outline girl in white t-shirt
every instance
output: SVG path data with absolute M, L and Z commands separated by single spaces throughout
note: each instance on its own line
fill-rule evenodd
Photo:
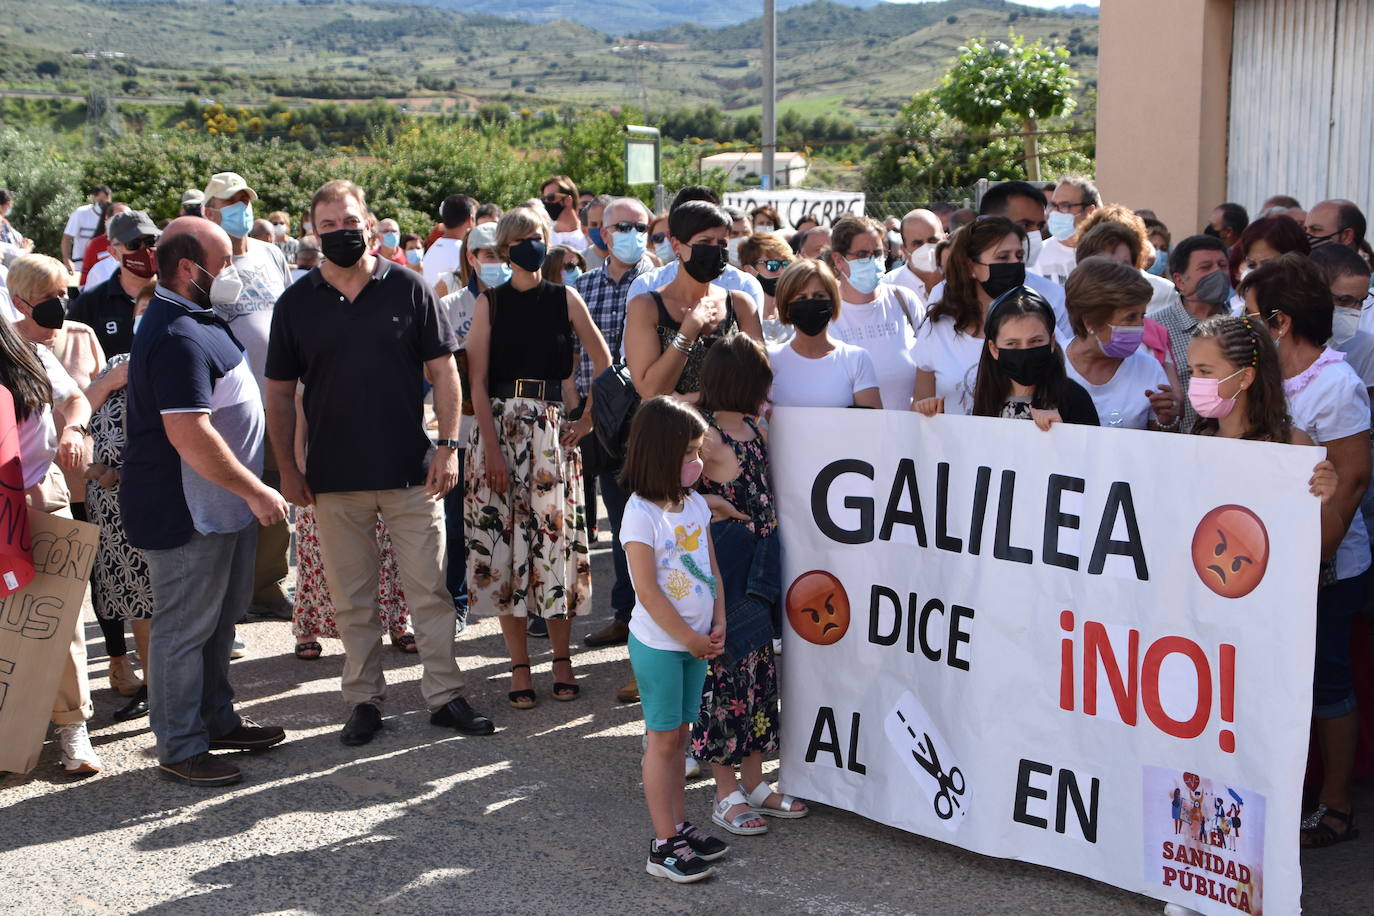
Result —
M 885 265 L 884 234 L 880 225 L 868 217 L 845 217 L 836 223 L 831 234 L 832 246 L 828 262 L 839 282 L 840 296 L 836 297 L 837 313 L 830 331 L 834 338 L 867 351 L 874 365 L 884 408 L 897 410 L 910 410 L 917 371 L 913 350 L 916 342 L 915 332 L 924 314 L 924 307 L 908 290 L 882 282 Z
M 1066 306 L 1075 338 L 1067 345 L 1065 366 L 1069 378 L 1081 385 L 1091 395 L 1102 427 L 1167 430 L 1176 429 L 1181 411 L 1162 364 L 1140 346 L 1144 336 L 1144 316 L 1152 291 L 1149 283 L 1133 268 L 1105 256 L 1094 256 L 1082 259 L 1065 284 Z
M 1307 257 L 1289 252 L 1267 262 L 1243 279 L 1240 288 L 1247 314 L 1238 320 L 1271 335 L 1277 343 L 1277 360 L 1294 428 L 1324 449 L 1337 478 L 1322 518 L 1322 567 L 1317 594 L 1313 703 L 1317 735 L 1323 758 L 1323 776 L 1316 809 L 1304 819 L 1301 834 L 1302 847 L 1322 847 L 1356 838 L 1350 787 L 1359 723 L 1351 670 L 1351 624 L 1354 613 L 1367 602 L 1370 576 L 1370 545 L 1359 507 L 1370 477 L 1370 406 L 1366 388 L 1339 352 L 1324 346 L 1332 331 L 1333 303 L 1326 277 Z M 1191 378 L 1189 396 L 1196 404 L 1198 377 Z M 1220 398 L 1230 393 L 1218 384 Z M 1294 575 L 1311 573 L 1295 569 Z
M 642 765 L 645 794 L 655 833 L 645 871 L 681 884 L 701 880 L 713 872 L 709 862 L 725 854 L 729 846 L 686 821 L 683 762 L 691 727 L 698 717 L 708 661 L 723 652 L 726 623 L 724 597 L 710 535 L 711 512 L 702 496 L 692 491 L 704 468 L 701 452 L 707 427 L 702 417 L 688 404 L 662 395 L 639 406 L 632 425 L 620 483 L 630 495 L 619 530 L 637 600 L 630 621 L 629 652 L 639 691 L 648 736 Z
M 995 298 L 1024 284 L 1027 243 L 1025 232 L 1019 225 L 1003 217 L 985 217 L 966 226 L 953 234 L 945 264 L 945 290 L 941 300 L 930 306 L 918 331 L 913 357 L 917 370 L 913 402 L 941 398 L 944 413 L 971 414 L 988 307 Z
M 845 407 L 855 406 L 881 409 L 883 404 L 872 358 L 865 349 L 833 338 L 831 330 L 840 313 L 840 292 L 836 277 L 823 261 L 800 260 L 787 267 L 778 280 L 776 300 L 779 318 L 796 332 L 790 342 L 769 349 L 774 375 L 771 401 L 776 406 Z

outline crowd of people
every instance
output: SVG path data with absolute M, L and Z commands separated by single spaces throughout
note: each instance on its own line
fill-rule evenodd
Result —
M 1307 485 L 1322 507 L 1313 712 L 1323 761 L 1319 793 L 1300 830 L 1303 846 L 1324 847 L 1356 836 L 1350 789 L 1358 726 L 1351 666 L 1352 617 L 1369 602 L 1374 301 L 1365 217 L 1351 201 L 1271 198 L 1253 223 L 1241 205 L 1221 203 L 1201 232 L 1178 238 L 1151 212 L 1107 203 L 1087 178 L 994 184 L 970 211 L 939 203 L 879 222 L 861 213 L 787 227 L 772 206 L 742 213 L 705 186 L 682 187 L 662 214 L 633 198 L 590 194 L 559 175 L 511 210 L 458 193 L 443 200 L 437 226 L 407 226 L 369 209 L 364 190 L 344 180 L 325 183 L 296 221 L 281 209 L 256 219 L 257 192 L 242 175 L 222 171 L 182 197 L 182 215 L 161 226 L 101 185 L 67 223 L 59 258 L 40 253 L 5 217 L 13 197 L 1 190 L 0 379 L 15 401 L 30 505 L 87 519 L 101 528 L 91 593 L 110 659 L 110 686 L 130 699 L 114 718 L 150 716 L 163 777 L 207 788 L 240 781 L 241 770 L 215 750 L 265 750 L 287 736 L 235 713 L 229 671 L 237 623 L 250 616 L 291 620 L 296 659 L 318 659 L 324 636 L 343 642 L 344 745 L 366 745 L 384 725 L 383 645 L 418 654 L 432 724 L 470 735 L 492 735 L 495 724 L 468 703 L 452 642 L 470 614 L 498 615 L 510 663 L 509 706 L 527 711 L 541 699 L 530 669 L 531 636 L 553 647 L 553 701 L 579 700 L 570 624 L 589 609 L 600 503 L 610 522 L 612 621 L 584 638 L 588 647 L 627 644 L 633 677 L 616 696 L 642 703 L 646 730 L 642 777 L 653 830 L 646 870 L 680 883 L 704 879 L 729 845 L 686 819 L 683 780 L 707 764 L 717 787 L 710 823 L 731 835 L 754 835 L 810 809 L 766 783 L 762 764 L 778 747 L 781 562 L 767 450 L 772 406 L 852 407 L 1068 423 L 1325 447 Z M 67 772 L 96 773 L 84 643 L 78 626 L 52 719 Z M 124 639 L 127 621 L 144 671 L 139 677 Z M 296 589 L 285 589 L 293 523 Z

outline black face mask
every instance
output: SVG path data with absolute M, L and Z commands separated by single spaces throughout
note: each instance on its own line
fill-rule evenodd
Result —
M 525 239 L 511 246 L 509 250 L 509 260 L 517 266 L 531 273 L 536 273 L 542 268 L 547 256 L 547 246 L 542 240 L 534 239 Z
M 68 304 L 66 298 L 52 298 L 34 304 L 32 308 L 32 319 L 39 326 L 48 329 L 59 329 L 63 326 Z
M 1025 280 L 1025 263 L 1018 261 L 998 262 L 987 265 L 989 272 L 988 279 L 980 283 L 981 287 L 992 299 L 996 299 L 1007 292 L 1023 285 Z
M 1215 227 L 1210 224 L 1203 229 L 1203 234 L 1215 238 L 1220 238 L 1220 231 Z
M 775 296 L 779 277 L 770 277 L 756 276 L 757 279 L 766 295 L 771 296 Z
M 546 200 L 542 203 L 552 222 L 556 222 L 567 207 L 561 200 L 552 202 Z
M 682 262 L 683 267 L 696 282 L 708 283 L 720 277 L 728 263 L 728 249 L 713 243 L 691 244 L 691 255 L 687 260 Z
M 324 256 L 332 263 L 342 268 L 351 268 L 366 254 L 366 244 L 364 230 L 357 228 L 331 231 L 320 236 L 321 250 Z
M 834 314 L 834 302 L 826 298 L 796 299 L 788 305 L 788 316 L 790 321 L 802 335 L 815 336 L 823 332 Z
M 1019 384 L 1029 386 L 1038 384 L 1043 380 L 1052 366 L 1055 358 L 1052 345 L 1046 344 L 1042 346 L 1019 349 L 999 349 L 996 361 L 998 367 Z

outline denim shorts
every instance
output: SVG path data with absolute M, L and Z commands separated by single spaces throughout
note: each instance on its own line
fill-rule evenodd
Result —
M 1361 574 L 1338 581 L 1318 591 L 1313 697 L 1314 715 L 1318 718 L 1337 718 L 1354 711 L 1356 706 L 1351 667 L 1351 627 L 1354 614 L 1366 605 L 1372 570 L 1367 570 Z
M 646 728 L 656 731 L 674 731 L 684 724 L 693 724 L 698 719 L 708 662 L 694 657 L 689 652 L 658 649 L 646 646 L 631 633 L 628 640 L 629 654 L 639 691 Z

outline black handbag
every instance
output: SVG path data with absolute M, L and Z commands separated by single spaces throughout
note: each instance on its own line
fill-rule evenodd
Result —
M 593 402 L 592 415 L 595 436 L 610 465 L 617 468 L 624 461 L 632 419 L 641 399 L 634 386 L 628 367 L 623 363 L 615 363 L 595 377 L 592 383 Z

